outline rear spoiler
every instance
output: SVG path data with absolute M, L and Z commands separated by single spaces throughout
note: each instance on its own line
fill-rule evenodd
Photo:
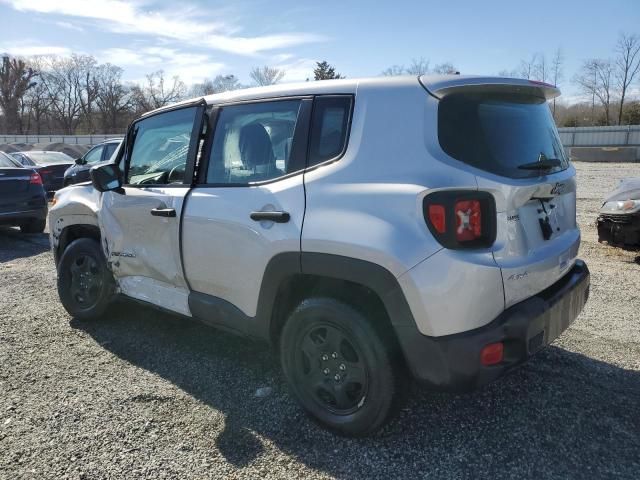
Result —
M 511 93 L 532 95 L 538 97 L 548 100 L 558 97 L 561 93 L 559 89 L 555 86 L 544 82 L 522 79 L 494 77 L 467 76 L 453 75 L 440 75 L 436 76 L 426 75 L 419 76 L 420 83 L 430 94 L 439 99 L 443 98 L 451 93 L 463 91 L 471 93 Z

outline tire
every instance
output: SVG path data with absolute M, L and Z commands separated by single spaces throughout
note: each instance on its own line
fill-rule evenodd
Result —
M 27 223 L 20 225 L 21 233 L 32 234 L 39 233 L 43 233 L 45 229 L 46 225 L 46 219 L 35 219 L 37 220 L 32 220 Z
M 57 286 L 60 299 L 64 307 L 71 316 L 79 320 L 90 320 L 98 318 L 104 314 L 114 299 L 115 283 L 113 276 L 108 268 L 99 243 L 93 239 L 81 238 L 70 243 L 64 251 L 58 264 Z
M 366 436 L 378 430 L 394 412 L 402 383 L 403 370 L 394 364 L 392 348 L 384 342 L 376 329 L 362 314 L 345 303 L 329 298 L 314 298 L 306 300 L 295 309 L 285 323 L 280 342 L 280 351 L 282 367 L 290 387 L 300 404 L 312 417 L 331 430 L 344 436 Z

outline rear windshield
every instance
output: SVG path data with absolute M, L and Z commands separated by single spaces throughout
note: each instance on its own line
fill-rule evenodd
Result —
M 523 178 L 548 174 L 566 169 L 569 164 L 556 129 L 550 110 L 545 100 L 531 95 L 503 94 L 454 93 L 443 98 L 440 102 L 438 113 L 438 132 L 440 145 L 447 154 L 460 161 L 486 171 L 511 178 Z M 544 169 L 520 168 L 524 165 L 540 161 L 560 163 L 559 165 Z
M 73 159 L 69 156 L 61 152 L 29 152 L 28 155 L 36 164 L 61 163 L 73 163 Z
M 16 168 L 16 164 L 12 161 L 10 157 L 3 152 L 0 152 L 0 167 L 5 167 Z

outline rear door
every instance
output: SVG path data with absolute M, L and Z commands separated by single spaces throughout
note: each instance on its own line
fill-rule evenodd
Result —
M 570 164 L 562 146 L 546 100 L 558 91 L 549 86 L 542 88 L 537 84 L 520 83 L 516 85 L 460 86 L 446 90 L 439 104 L 438 120 L 439 124 L 438 133 L 441 146 L 448 155 L 472 168 L 476 175 L 479 190 L 489 191 L 495 197 L 497 210 L 497 237 L 492 254 L 502 271 L 506 308 L 545 289 L 564 275 L 574 263 L 578 251 L 580 236 L 576 221 L 576 193 L 575 170 Z
M 215 322 L 227 321 L 228 327 L 243 330 L 243 325 L 228 324 L 235 320 L 224 315 L 225 311 L 239 311 L 247 317 L 255 317 L 260 289 L 267 265 L 275 256 L 285 253 L 293 256 L 294 263 L 299 265 L 300 240 L 305 204 L 303 177 L 306 155 L 308 123 L 312 100 L 304 98 L 282 98 L 282 99 L 223 105 L 214 109 L 215 125 L 212 144 L 208 148 L 199 173 L 198 183 L 188 198 L 183 220 L 182 238 L 185 272 L 195 300 L 200 299 L 208 306 L 208 319 Z
M 124 172 L 125 184 L 122 192 L 105 192 L 101 198 L 99 221 L 102 235 L 105 240 L 105 252 L 121 290 L 127 295 L 186 315 L 190 314 L 187 302 L 188 292 L 180 258 L 180 222 L 185 197 L 192 185 L 194 164 L 199 150 L 205 109 L 203 102 L 153 114 L 136 121 L 129 130 L 120 167 Z

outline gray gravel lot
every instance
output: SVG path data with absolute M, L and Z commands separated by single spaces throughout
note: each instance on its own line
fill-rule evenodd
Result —
M 123 301 L 109 320 L 84 324 L 71 319 L 58 302 L 53 264 L 45 234 L 25 236 L 12 229 L 0 229 L 0 478 L 77 478 L 343 478 L 639 478 L 640 464 L 640 267 L 634 254 L 597 244 L 594 222 L 601 198 L 625 175 L 640 176 L 640 164 L 577 164 L 579 179 L 578 217 L 583 233 L 582 255 L 592 271 L 592 294 L 586 309 L 569 331 L 522 368 L 476 393 L 464 395 L 438 394 L 414 385 L 408 404 L 395 421 L 375 437 L 362 440 L 340 439 L 312 424 L 289 397 L 275 357 L 263 347 L 192 322 Z M 264 386 L 273 388 L 271 395 L 259 399 L 254 392 Z

